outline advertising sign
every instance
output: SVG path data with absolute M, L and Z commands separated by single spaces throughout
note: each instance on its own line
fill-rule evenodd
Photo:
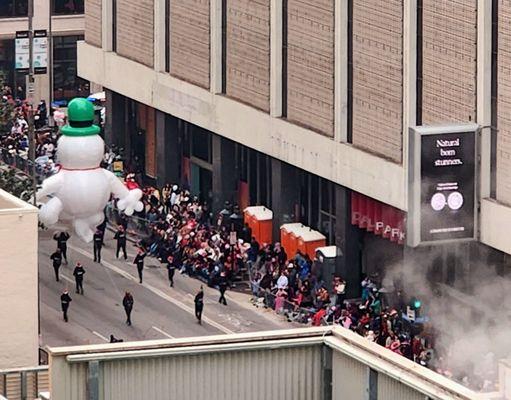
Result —
M 48 57 L 48 49 L 47 34 L 46 30 L 35 30 L 33 40 L 33 62 L 34 74 L 43 74 L 47 73 Z M 22 73 L 29 74 L 29 60 L 30 56 L 29 41 L 29 31 L 16 31 L 15 48 L 15 68 L 18 73 Z
M 469 240 L 475 238 L 476 184 L 476 134 L 478 126 L 473 124 L 451 126 L 419 127 L 411 129 L 410 144 L 410 181 L 408 225 L 408 245 L 415 246 L 425 243 L 459 240 Z
M 15 68 L 18 73 L 29 73 L 29 31 L 16 31 L 15 48 Z
M 33 62 L 34 74 L 47 74 L 48 58 L 48 45 L 47 34 L 46 30 L 34 30 L 33 47 Z

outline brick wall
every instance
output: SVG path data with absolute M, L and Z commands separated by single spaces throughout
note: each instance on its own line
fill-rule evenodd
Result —
M 497 70 L 498 88 L 497 113 L 497 187 L 496 194 L 499 201 L 511 205 L 511 0 L 498 0 L 498 66 Z
M 288 0 L 287 61 L 287 119 L 313 129 L 332 137 L 334 133 L 334 0 Z
M 354 0 L 353 5 L 352 23 L 353 31 L 353 96 L 352 141 L 355 146 L 400 163 L 402 159 L 402 133 L 403 85 L 402 81 L 403 67 L 403 0 Z
M 89 44 L 99 47 L 103 46 L 102 45 L 102 0 L 85 0 L 85 41 Z
M 122 56 L 151 67 L 154 65 L 154 0 L 117 0 L 117 53 Z
M 269 111 L 270 81 L 270 0 L 227 0 L 227 8 L 226 81 L 226 94 L 243 102 L 265 111 Z
M 477 17 L 477 0 L 423 0 L 423 77 L 422 120 L 423 124 L 435 124 L 476 121 L 476 95 Z
M 174 76 L 206 88 L 210 87 L 210 4 L 209 0 L 181 0 L 177 1 L 171 1 L 171 72 Z

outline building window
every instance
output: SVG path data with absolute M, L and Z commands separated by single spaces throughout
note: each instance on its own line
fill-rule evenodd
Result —
M 328 243 L 335 243 L 336 207 L 335 200 L 335 183 L 304 171 L 302 172 L 300 180 L 300 201 L 299 216 L 298 220 L 305 225 L 317 230 L 326 236 Z
M 348 83 L 347 106 L 347 111 L 348 115 L 347 122 L 347 135 L 346 139 L 347 143 L 353 143 L 353 0 L 348 0 L 348 37 L 347 62 L 348 68 L 347 77 Z
M 212 136 L 210 132 L 201 128 L 196 126 L 192 126 L 191 137 L 191 156 L 204 161 L 208 163 L 212 163 Z
M 5 40 L 0 40 L 0 85 L 11 87 L 11 92 L 15 97 L 24 98 L 25 94 L 25 85 L 26 75 L 17 73 L 14 68 L 15 50 L 15 43 L 14 39 L 7 39 Z
M 165 55 L 165 72 L 170 72 L 170 0 L 165 0 Z
M 0 0 L 0 18 L 21 17 L 26 17 L 28 14 L 28 0 Z
M 498 59 L 499 37 L 498 33 L 499 29 L 498 24 L 499 17 L 498 10 L 498 1 L 492 1 L 492 54 L 491 63 L 492 67 L 491 80 L 491 168 L 490 166 L 491 176 L 490 197 L 496 199 L 497 173 L 497 159 L 498 111 Z
M 422 52 L 423 45 L 423 9 L 422 0 L 417 0 L 417 31 L 416 44 L 417 42 L 416 51 L 416 109 L 416 125 L 418 126 L 422 125 L 422 99 L 423 77 L 423 50 Z
M 84 14 L 84 0 L 52 0 L 52 11 L 53 15 L 63 15 Z
M 115 52 L 117 51 L 117 0 L 112 0 L 112 51 Z
M 54 101 L 64 104 L 71 99 L 75 97 L 86 97 L 90 94 L 89 87 L 89 82 L 77 76 L 77 40 L 83 40 L 83 35 L 76 35 L 74 36 L 57 36 L 53 37 L 53 64 L 54 80 L 53 84 L 54 94 Z

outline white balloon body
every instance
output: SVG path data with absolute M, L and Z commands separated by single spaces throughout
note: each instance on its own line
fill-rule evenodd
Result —
M 51 226 L 60 220 L 67 220 L 71 221 L 77 235 L 86 242 L 92 241 L 96 226 L 102 223 L 104 218 L 103 211 L 112 194 L 119 199 L 118 207 L 128 215 L 132 214 L 134 210 L 141 211 L 143 206 L 140 200 L 142 196 L 141 190 L 137 189 L 129 191 L 125 186 L 114 174 L 99 167 L 104 154 L 104 142 L 98 134 L 89 136 L 63 136 L 59 139 L 57 149 L 57 160 L 61 167 L 59 172 L 43 181 L 42 187 L 37 194 L 38 200 L 49 196 L 49 201 L 42 205 L 39 214 L 40 221 L 47 226 Z

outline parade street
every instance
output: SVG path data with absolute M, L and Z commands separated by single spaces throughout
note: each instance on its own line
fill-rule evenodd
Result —
M 272 311 L 254 307 L 248 294 L 230 291 L 226 295 L 228 306 L 218 303 L 219 291 L 203 284 L 205 293 L 204 312 L 201 326 L 197 322 L 194 313 L 194 297 L 203 282 L 176 272 L 174 288 L 169 288 L 166 267 L 153 258 L 146 258 L 143 284 L 139 284 L 136 268 L 133 262 L 136 252 L 134 245 L 128 242 L 128 260 L 115 258 L 115 244 L 112 232 L 106 231 L 101 264 L 93 262 L 92 244 L 87 244 L 72 236 L 68 243 L 68 265 L 63 264 L 60 269 L 60 282 L 56 282 L 53 268 L 49 257 L 55 251 L 56 245 L 53 235 L 57 228 L 39 232 L 40 340 L 42 346 L 72 345 L 108 342 L 111 334 L 125 341 L 173 338 L 277 329 L 281 329 L 292 326 Z M 84 295 L 75 293 L 73 270 L 77 260 L 85 267 Z M 130 291 L 134 299 L 131 327 L 125 324 L 126 318 L 122 303 L 125 291 Z M 60 296 L 66 287 L 72 299 L 69 309 L 69 322 L 65 323 L 62 316 Z

